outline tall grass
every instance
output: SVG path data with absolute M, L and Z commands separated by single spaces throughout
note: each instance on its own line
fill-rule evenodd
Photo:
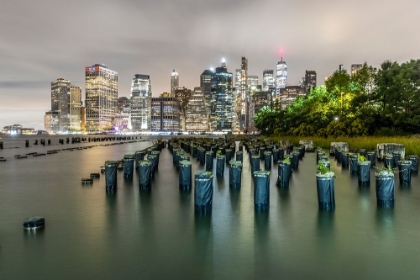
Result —
M 372 136 L 356 137 L 348 138 L 344 137 L 332 138 L 311 137 L 281 136 L 274 136 L 269 138 L 274 141 L 283 140 L 288 140 L 292 143 L 296 145 L 299 143 L 299 140 L 312 140 L 315 146 L 324 148 L 325 149 L 329 149 L 331 142 L 348 142 L 350 149 L 365 149 L 369 151 L 377 150 L 376 149 L 377 144 L 384 143 L 392 143 L 403 144 L 405 147 L 405 155 L 420 155 L 420 138 L 400 137 L 376 137 Z

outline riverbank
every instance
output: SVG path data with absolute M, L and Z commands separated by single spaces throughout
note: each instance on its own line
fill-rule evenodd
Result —
M 412 154 L 416 155 L 420 155 L 420 138 L 406 137 L 376 137 L 372 136 L 358 137 L 339 137 L 335 138 L 331 137 L 325 138 L 313 136 L 313 137 L 284 136 L 283 136 L 272 136 L 268 138 L 274 141 L 283 140 L 288 140 L 292 143 L 297 145 L 300 140 L 312 140 L 315 146 L 320 147 L 325 149 L 329 149 L 331 142 L 348 142 L 350 149 L 357 149 L 376 150 L 377 144 L 382 143 L 394 143 L 403 144 L 405 147 L 405 154 L 409 155 Z

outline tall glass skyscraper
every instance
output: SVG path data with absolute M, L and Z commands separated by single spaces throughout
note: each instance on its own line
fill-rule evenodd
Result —
M 223 59 L 221 67 L 216 68 L 216 70 L 212 76 L 211 83 L 211 99 L 210 126 L 210 131 L 232 131 L 234 123 L 236 119 L 236 113 L 235 108 L 236 106 L 233 91 L 233 77 L 232 73 L 227 72 L 227 68 L 224 60 Z
M 174 97 L 175 97 L 175 93 L 179 86 L 179 77 L 178 73 L 174 69 L 171 75 L 171 96 Z
M 70 89 L 70 93 L 69 114 L 69 130 L 72 131 L 81 131 L 81 115 L 80 110 L 81 112 L 82 103 L 81 99 L 82 91 L 80 87 L 75 86 L 71 86 Z
M 64 78 L 59 78 L 56 80 L 51 82 L 51 111 L 55 111 L 58 112 L 58 126 L 55 126 L 58 131 L 64 132 L 69 130 L 70 122 L 70 116 L 69 118 L 70 110 L 69 104 L 70 102 L 70 88 L 71 84 L 69 80 L 65 80 Z
M 282 57 L 281 56 L 281 61 L 278 62 L 276 68 L 276 97 L 279 97 L 281 92 L 281 89 L 286 87 L 287 83 L 287 65 L 285 61 L 284 62 Z
M 248 61 L 245 57 L 241 57 L 241 69 L 236 69 L 236 79 L 235 84 L 237 97 L 236 95 L 236 110 L 238 122 L 238 129 L 242 131 L 246 130 L 246 126 L 248 99 Z
M 274 71 L 272 70 L 268 70 L 268 69 L 263 71 L 263 88 L 262 86 L 263 91 L 267 91 L 271 88 L 274 88 Z
M 130 115 L 131 125 L 131 129 L 135 131 L 151 131 L 151 103 L 152 99 L 151 84 L 150 75 L 135 74 L 133 78 L 131 88 L 131 111 Z
M 118 89 L 118 72 L 108 69 L 107 66 L 100 64 L 96 64 L 85 68 L 85 89 L 86 97 L 85 95 L 86 115 L 86 132 L 100 132 L 109 130 L 113 128 L 113 120 L 117 111 Z

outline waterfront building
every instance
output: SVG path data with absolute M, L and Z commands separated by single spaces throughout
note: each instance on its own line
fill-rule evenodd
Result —
M 117 110 L 118 88 L 118 73 L 108 68 L 102 64 L 97 64 L 85 68 L 85 95 L 86 117 L 86 132 L 100 132 L 112 129 L 114 118 Z
M 281 60 L 277 63 L 276 70 L 276 86 L 275 84 L 276 90 L 276 97 L 278 98 L 280 95 L 280 91 L 287 86 L 287 80 L 288 72 L 287 65 L 285 61 L 283 61 L 283 57 L 281 57 Z
M 180 120 L 181 110 L 181 103 L 177 98 L 173 97 L 151 97 L 151 131 L 172 132 L 181 132 L 181 124 Z
M 131 108 L 130 115 L 131 129 L 135 131 L 151 131 L 151 104 L 152 98 L 151 81 L 149 75 L 136 74 L 132 80 L 131 91 L 130 104 Z
M 356 74 L 362 67 L 363 69 L 363 64 L 352 64 L 351 67 L 351 74 L 352 76 Z
M 12 125 L 4 126 L 2 131 L 1 132 L 6 134 L 13 135 L 30 135 L 35 134 L 35 132 L 34 128 L 25 128 L 20 124 L 14 124 Z
M 56 111 L 59 113 L 59 117 L 58 126 L 54 126 L 54 132 L 59 132 L 57 131 L 65 132 L 69 130 L 70 122 L 70 105 L 69 107 L 70 99 L 70 88 L 71 84 L 70 81 L 63 78 L 59 78 L 51 82 L 51 111 Z
M 193 91 L 185 111 L 185 131 L 194 132 L 204 132 L 209 130 L 208 123 L 208 118 L 207 111 L 205 105 L 204 96 L 201 87 L 196 87 Z
M 80 87 L 75 86 L 71 85 L 70 88 L 70 101 L 69 108 L 70 106 L 69 115 L 69 131 L 78 132 L 82 131 L 81 130 L 81 115 L 82 99 L 81 101 L 82 95 L 82 91 Z
M 234 124 L 237 119 L 236 114 L 236 95 L 233 91 L 233 77 L 232 73 L 227 72 L 226 62 L 223 58 L 221 67 L 217 67 L 214 74 L 213 73 L 211 81 L 210 122 L 210 131 L 231 131 L 235 129 Z
M 263 71 L 263 88 L 262 86 L 263 91 L 268 91 L 269 89 L 274 87 L 274 70 L 271 70 L 267 69 Z
M 175 95 L 174 97 L 178 99 L 180 101 L 181 109 L 181 116 L 180 114 L 181 122 L 181 130 L 185 131 L 186 130 L 185 123 L 185 116 L 186 108 L 190 100 L 192 93 L 192 91 L 191 90 L 184 87 L 180 87 L 175 90 Z
M 130 99 L 126 97 L 120 97 L 118 98 L 117 107 L 117 112 L 114 121 L 114 129 L 117 131 L 128 131 L 129 128 L 130 114 L 131 109 L 130 104 Z
M 179 77 L 178 73 L 174 69 L 171 75 L 171 94 L 173 98 L 175 95 L 176 90 L 179 88 Z
M 59 131 L 60 123 L 60 112 L 58 111 L 53 111 L 49 110 L 51 111 L 46 112 L 44 116 L 44 128 L 46 131 L 53 132 L 57 132 Z

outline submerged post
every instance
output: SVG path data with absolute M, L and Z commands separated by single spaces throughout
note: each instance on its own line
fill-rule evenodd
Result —
M 253 173 L 254 183 L 254 202 L 255 210 L 258 211 L 267 211 L 269 208 L 269 196 L 270 176 L 270 172 L 268 171 L 256 171 Z
M 213 185 L 213 176 L 211 172 L 200 171 L 195 174 L 195 187 L 194 191 L 195 213 L 203 215 L 211 213 L 212 209 Z

